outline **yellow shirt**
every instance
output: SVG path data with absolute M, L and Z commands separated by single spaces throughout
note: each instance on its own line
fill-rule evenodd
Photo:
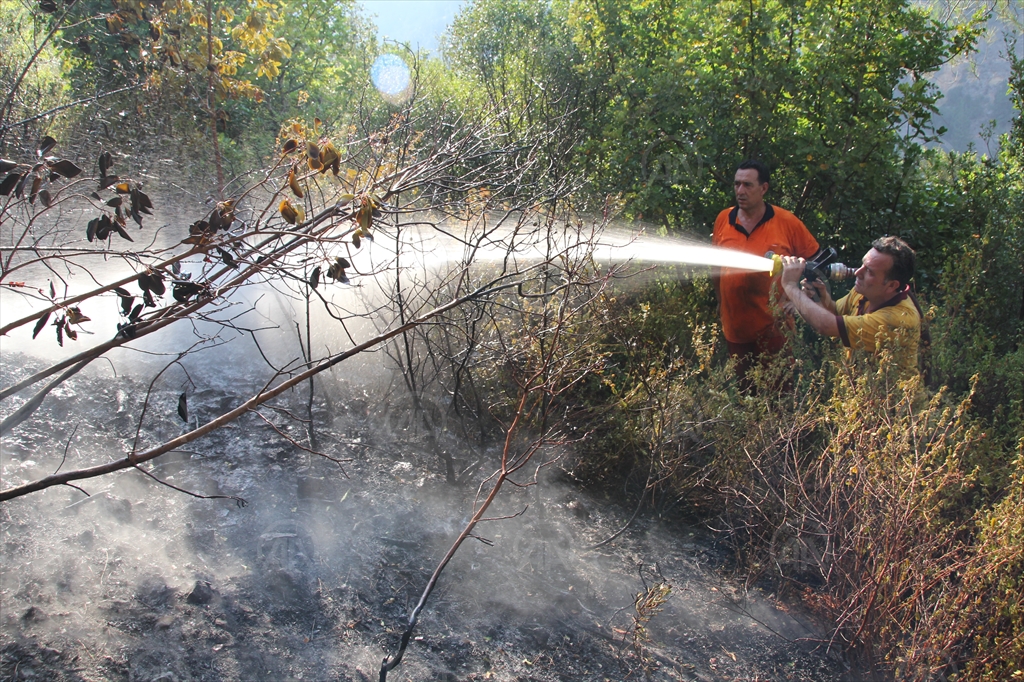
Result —
M 836 302 L 839 335 L 844 345 L 852 351 L 865 351 L 877 355 L 884 347 L 891 350 L 900 370 L 900 374 L 905 377 L 918 373 L 918 355 L 921 327 L 921 318 L 907 287 L 882 307 L 870 313 L 865 312 L 868 303 L 858 292 L 853 291 Z

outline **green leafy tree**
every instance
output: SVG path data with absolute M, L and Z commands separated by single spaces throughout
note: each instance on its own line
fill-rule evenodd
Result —
M 274 35 L 290 47 L 272 77 L 257 78 L 250 64 L 240 70 L 250 74 L 261 87 L 261 98 L 234 98 L 224 104 L 228 115 L 224 128 L 231 155 L 243 163 L 263 162 L 260 153 L 271 146 L 283 122 L 309 116 L 319 117 L 333 127 L 351 120 L 357 111 L 356 103 L 365 89 L 372 57 L 376 49 L 372 26 L 360 14 L 354 2 L 330 2 L 326 0 L 312 0 L 308 2 L 279 3 L 280 22 Z
M 49 39 L 51 29 L 49 21 L 16 0 L 0 0 L 0 100 L 4 103 L 0 114 L 0 140 L 5 139 L 7 131 L 38 114 L 40 110 L 55 109 L 66 101 L 66 85 L 63 81 L 61 72 L 62 56 L 60 46 Z
M 581 68 L 582 57 L 573 40 L 567 19 L 571 3 L 564 0 L 542 3 L 525 0 L 481 0 L 470 4 L 458 15 L 442 41 L 443 61 L 452 73 L 447 78 L 447 93 L 467 112 L 496 112 L 506 134 L 521 138 L 527 131 L 546 139 L 543 152 L 554 165 L 550 171 L 557 174 L 573 155 L 564 153 L 582 142 L 588 130 L 586 122 L 594 103 L 591 99 L 592 87 Z M 548 134 L 557 129 L 558 135 Z
M 936 138 L 930 121 L 941 92 L 924 77 L 955 56 L 969 50 L 978 30 L 973 23 L 949 27 L 931 18 L 926 11 L 903 1 L 855 2 L 812 1 L 808 3 L 675 1 L 622 3 L 608 0 L 582 0 L 573 6 L 576 41 L 589 67 L 603 72 L 609 95 L 595 152 L 599 160 L 593 171 L 630 200 L 635 213 L 658 219 L 668 227 L 687 226 L 708 229 L 717 211 L 730 202 L 731 170 L 743 158 L 760 157 L 775 169 L 773 200 L 794 210 L 818 233 L 833 241 L 861 249 L 867 235 L 899 230 L 897 205 L 905 185 L 912 180 L 922 145 Z
M 78 103 L 130 90 L 137 91 L 117 104 L 128 105 L 140 116 L 174 118 L 174 112 L 185 112 L 208 131 L 218 176 L 218 187 L 223 186 L 219 137 L 230 117 L 221 103 L 239 99 L 260 100 L 264 90 L 255 82 L 279 76 L 282 62 L 292 54 L 287 40 L 274 33 L 282 22 L 278 5 L 264 0 L 240 0 L 236 2 L 173 0 L 158 5 L 134 0 L 81 0 L 59 7 L 53 2 L 41 2 L 32 15 L 32 26 L 40 26 L 43 38 L 34 40 L 37 51 L 29 55 L 19 77 L 5 81 L 5 102 L 1 118 L 10 121 L 13 104 L 24 99 L 25 75 L 45 49 L 63 51 L 64 61 L 62 70 Z
M 515 0 L 487 0 L 474 3 L 458 15 L 445 37 L 443 52 L 446 62 L 458 73 L 468 77 L 481 88 L 490 104 L 513 112 L 504 122 L 509 129 L 520 129 L 556 112 L 558 103 L 568 96 L 575 98 L 581 93 L 572 68 L 579 58 L 565 25 L 567 5 L 563 1 L 550 4 Z
M 291 54 L 277 74 L 265 87 L 264 107 L 278 122 L 296 115 L 298 104 L 308 102 L 322 118 L 338 118 L 352 107 L 355 94 L 368 78 L 368 60 L 373 53 L 374 41 L 372 24 L 359 15 L 355 1 L 310 0 L 303 2 L 289 2 L 281 6 L 282 24 L 277 33 L 291 46 Z

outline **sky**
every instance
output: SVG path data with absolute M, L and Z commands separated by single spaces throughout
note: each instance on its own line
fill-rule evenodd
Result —
M 402 43 L 409 43 L 412 48 L 426 50 L 436 55 L 440 36 L 454 19 L 464 0 L 360 0 L 359 3 L 365 10 L 377 27 L 379 36 L 390 38 Z

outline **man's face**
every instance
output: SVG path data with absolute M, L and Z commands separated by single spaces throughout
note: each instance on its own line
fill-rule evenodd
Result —
M 768 188 L 768 183 L 760 183 L 757 169 L 740 169 L 735 172 L 734 189 L 738 207 L 745 211 L 758 208 L 763 202 L 764 195 Z
M 881 253 L 873 248 L 863 257 L 861 267 L 855 271 L 856 280 L 854 289 L 872 303 L 883 303 L 893 297 L 900 288 L 898 280 L 887 278 L 894 261 L 890 255 Z

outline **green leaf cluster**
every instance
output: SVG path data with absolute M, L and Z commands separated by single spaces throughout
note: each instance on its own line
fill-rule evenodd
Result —
M 919 166 L 926 145 L 938 139 L 931 120 L 941 93 L 926 77 L 949 60 L 970 51 L 980 31 L 981 13 L 956 26 L 939 22 L 924 7 L 901 0 L 839 2 L 835 0 L 737 2 L 733 0 L 580 0 L 547 4 L 486 0 L 470 5 L 449 33 L 446 52 L 454 66 L 492 101 L 529 101 L 540 111 L 556 102 L 575 113 L 572 126 L 583 131 L 572 162 L 591 180 L 589 188 L 597 200 L 609 193 L 623 197 L 628 216 L 656 221 L 669 230 L 686 229 L 708 234 L 716 213 L 731 203 L 732 169 L 745 158 L 761 158 L 774 170 L 770 200 L 795 211 L 821 239 L 858 258 L 871 237 L 906 229 L 907 197 L 921 181 Z

